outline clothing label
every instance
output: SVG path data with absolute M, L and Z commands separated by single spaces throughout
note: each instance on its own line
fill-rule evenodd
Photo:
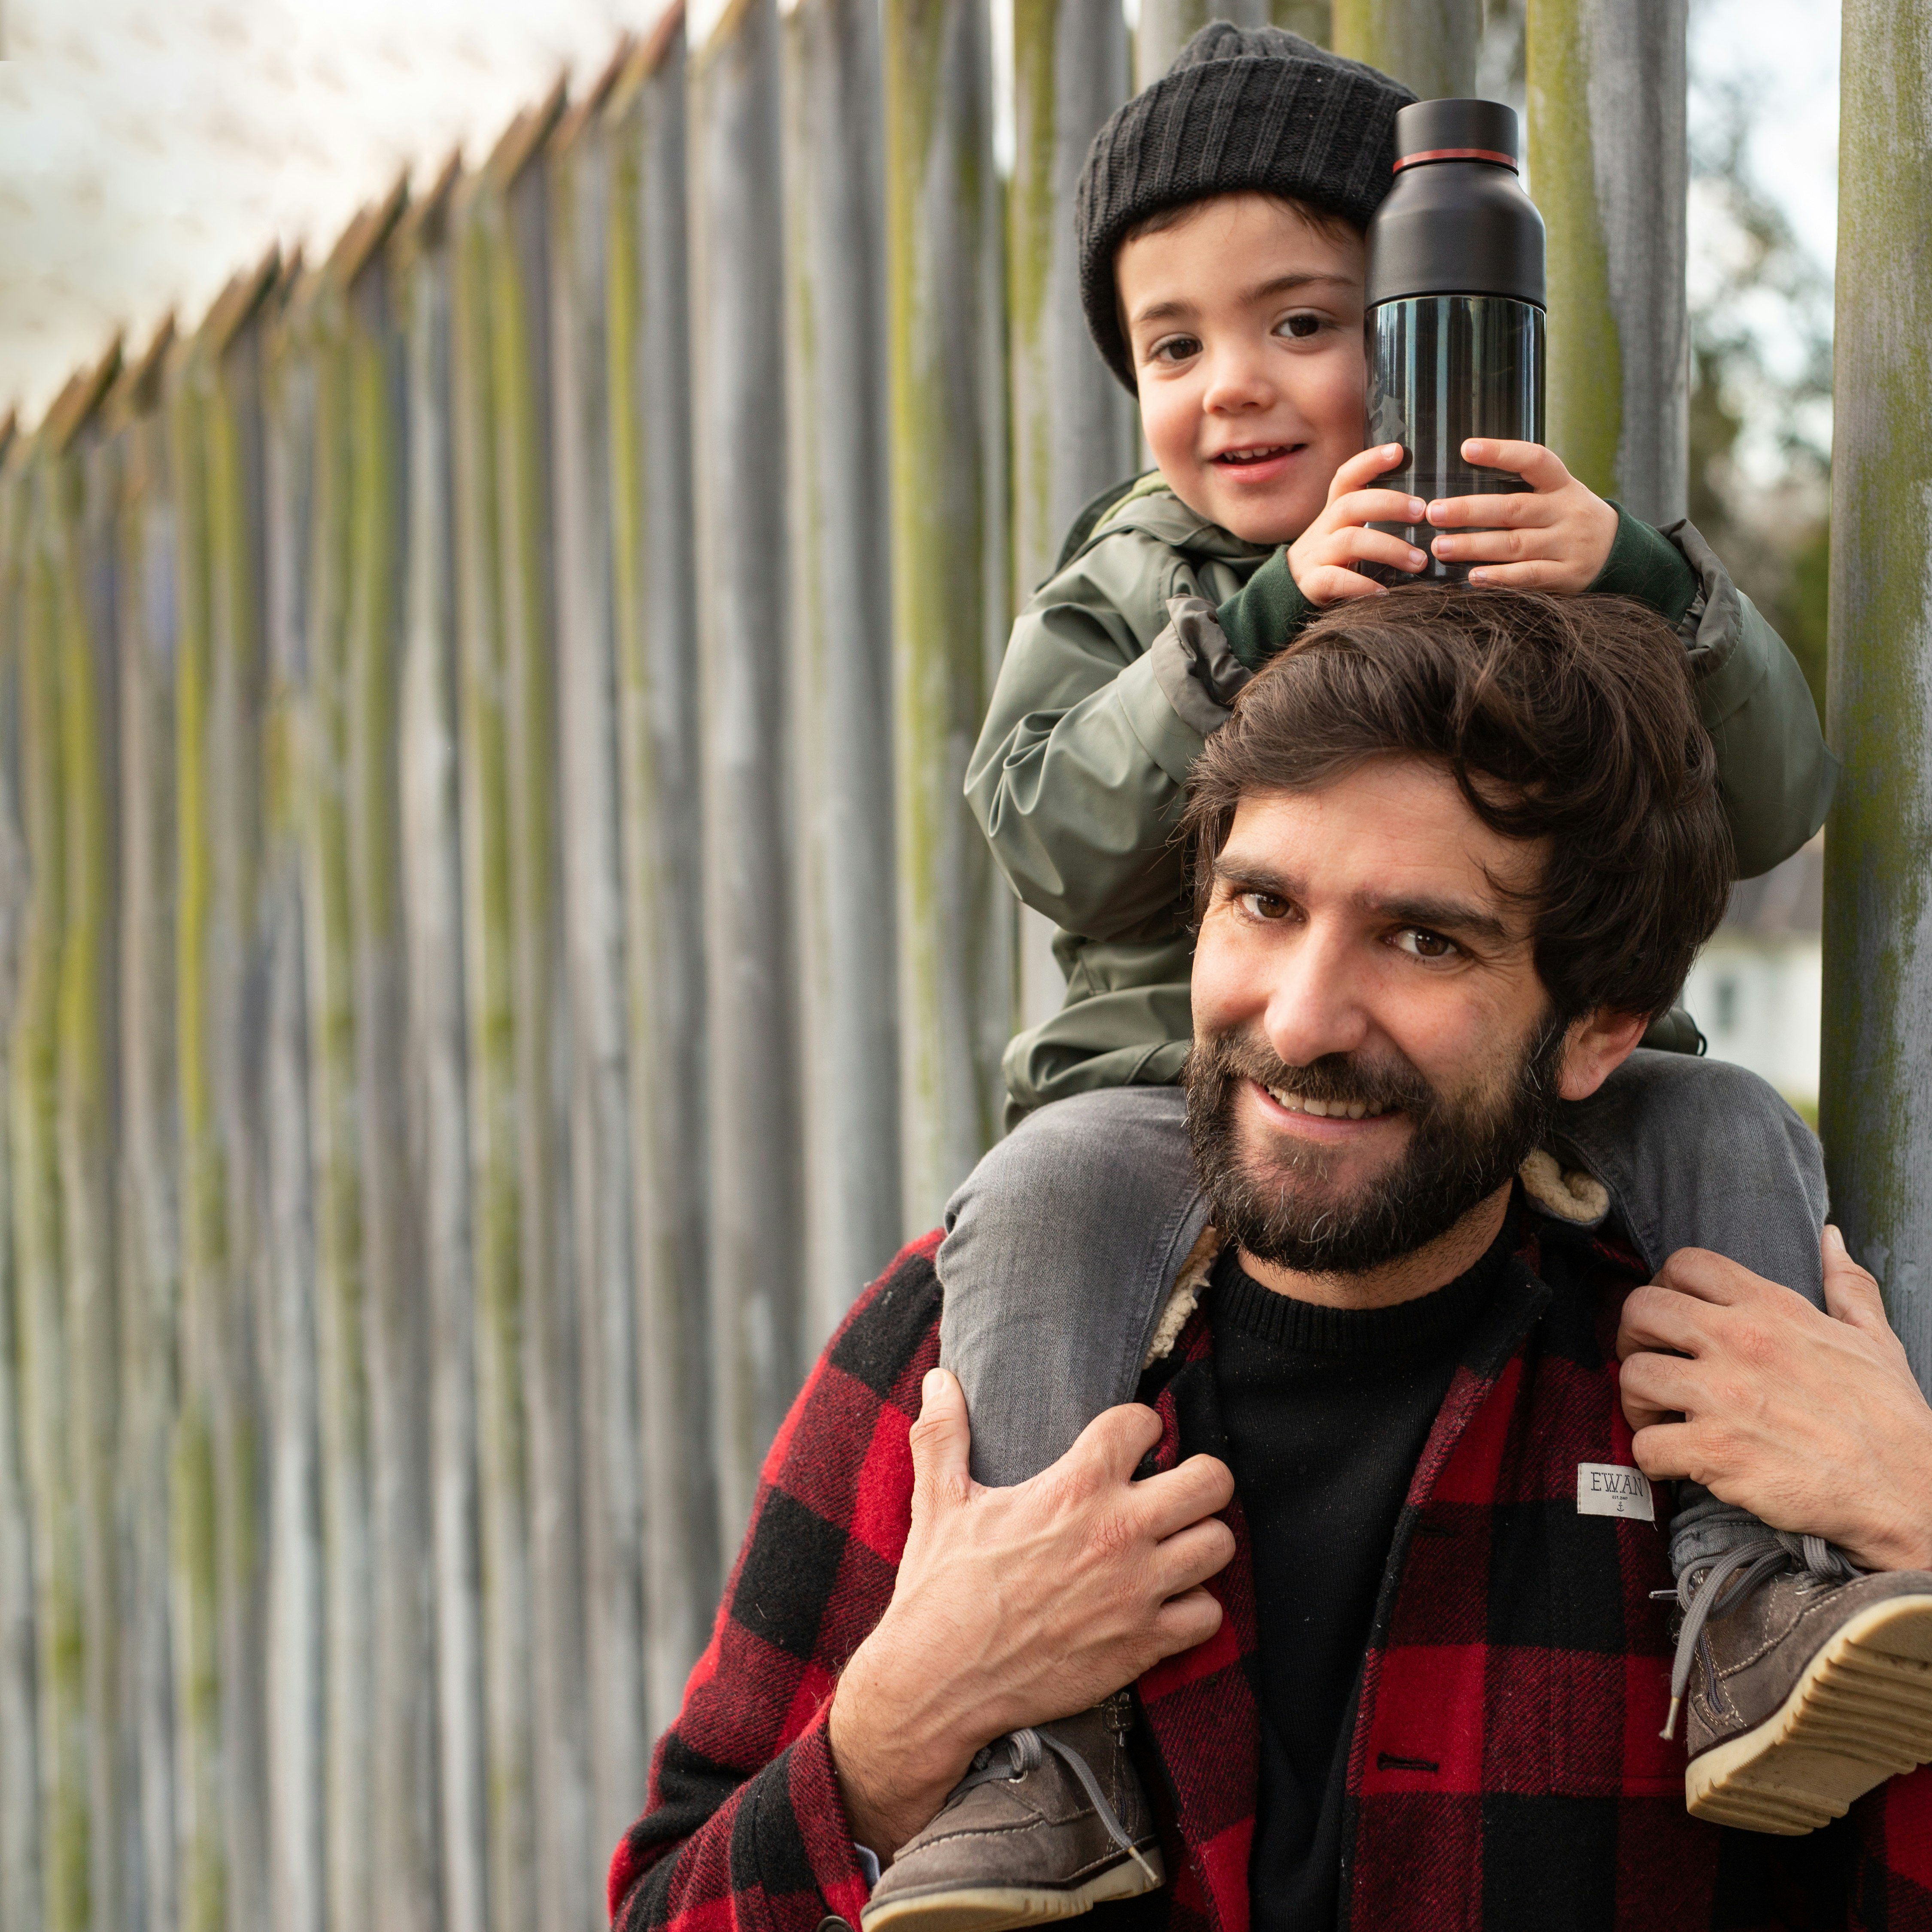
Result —
M 1577 1511 L 1580 1514 L 1621 1517 L 1654 1522 L 1654 1502 L 1650 1482 L 1640 1469 L 1619 1466 L 1586 1462 L 1577 1466 Z

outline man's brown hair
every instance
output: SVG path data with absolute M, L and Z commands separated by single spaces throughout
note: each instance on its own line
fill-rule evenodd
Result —
M 1538 972 L 1562 1022 L 1600 1006 L 1653 1018 L 1670 1007 L 1696 955 L 1723 916 L 1734 868 L 1730 832 L 1718 797 L 1714 752 L 1693 700 L 1690 670 L 1680 639 L 1654 612 L 1624 598 L 1417 586 L 1333 608 L 1314 620 L 1241 692 L 1230 722 L 1210 739 L 1191 773 L 1183 832 L 1191 844 L 1196 917 L 1206 911 L 1216 860 L 1243 796 L 1322 788 L 1380 754 L 1408 754 L 1437 761 L 1450 771 L 1478 818 L 1507 838 L 1550 841 L 1549 859 L 1528 898 Z

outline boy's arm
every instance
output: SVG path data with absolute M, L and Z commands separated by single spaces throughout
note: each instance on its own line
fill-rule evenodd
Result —
M 1166 622 L 1167 598 L 1194 590 L 1192 573 L 1174 551 L 1142 532 L 1127 528 L 1104 536 L 1042 588 L 1016 621 L 966 779 L 965 794 L 1003 872 L 1022 900 L 1064 927 L 1093 938 L 1149 938 L 1166 930 L 1183 883 L 1181 856 L 1167 844 L 1182 809 L 1182 786 L 1215 714 L 1210 704 L 1191 722 L 1174 704 L 1174 668 L 1148 647 Z

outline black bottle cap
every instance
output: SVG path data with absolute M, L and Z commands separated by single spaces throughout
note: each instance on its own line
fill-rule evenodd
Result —
M 1514 110 L 1503 104 L 1480 99 L 1443 98 L 1415 103 L 1398 111 L 1395 122 L 1396 169 L 1400 172 L 1411 166 L 1438 159 L 1478 158 L 1516 168 L 1520 154 L 1518 119 Z
M 1395 183 L 1369 224 L 1366 298 L 1369 307 L 1407 297 L 1443 295 L 1505 297 L 1545 305 L 1545 240 L 1543 220 L 1521 187 L 1516 170 L 1519 130 L 1515 112 L 1503 104 L 1478 100 L 1444 99 L 1415 103 L 1396 114 Z

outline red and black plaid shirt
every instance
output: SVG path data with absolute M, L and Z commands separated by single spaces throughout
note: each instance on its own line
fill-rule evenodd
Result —
M 1932 1932 L 1932 1767 L 1889 1782 L 1828 1830 L 1796 1840 L 1724 1830 L 1690 1820 L 1683 1808 L 1683 1745 L 1660 1741 L 1670 1659 L 1663 1526 L 1576 1513 L 1576 1465 L 1634 1462 L 1618 1396 L 1613 1341 L 1622 1298 L 1642 1274 L 1632 1256 L 1525 1211 L 1523 1249 L 1471 1340 L 1412 1479 L 1388 1560 L 1357 1708 L 1348 1772 L 1340 1920 L 1354 1932 L 1463 1929 L 1841 1928 Z M 752 1520 L 710 1642 L 654 1760 L 647 1809 L 617 1850 L 609 1874 L 610 1910 L 623 1932 L 812 1932 L 827 1913 L 856 1923 L 866 1896 L 826 1744 L 826 1714 L 838 1672 L 886 1606 L 908 1526 L 912 1480 L 908 1432 L 939 1347 L 936 1234 L 907 1249 L 857 1304 L 820 1359 L 769 1454 Z M 1171 1885 L 1152 1898 L 1099 1910 L 1169 1932 L 1245 1932 L 1258 1778 L 1257 1642 L 1252 1574 L 1238 1500 L 1228 1513 L 1238 1551 L 1214 1587 L 1227 1612 L 1218 1636 L 1140 1679 L 1142 1765 L 1162 1818 Z M 1202 1310 L 1140 1390 L 1163 1420 L 1157 1466 L 1222 1445 L 1209 1311 Z

